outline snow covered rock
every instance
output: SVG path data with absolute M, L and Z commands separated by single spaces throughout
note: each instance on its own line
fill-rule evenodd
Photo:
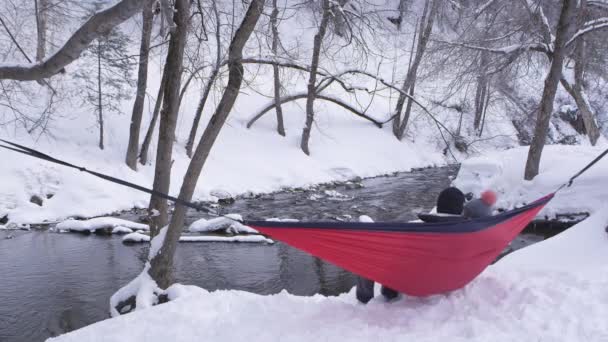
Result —
M 147 225 L 113 217 L 99 217 L 86 220 L 77 220 L 71 219 L 61 222 L 56 225 L 56 229 L 60 230 L 89 233 L 103 233 L 107 234 L 116 233 L 127 233 L 126 229 L 133 230 L 149 230 L 148 224 Z
M 219 189 L 215 189 L 210 191 L 210 195 L 216 198 L 217 198 L 218 203 L 223 204 L 230 204 L 235 202 L 235 200 L 234 196 L 227 191 Z
M 124 243 L 132 243 L 149 242 L 150 240 L 150 236 L 137 232 L 133 232 L 123 236 L 122 241 Z
M 229 234 L 250 233 L 258 233 L 258 231 L 252 228 L 245 226 L 238 221 L 242 221 L 242 216 L 237 214 L 229 214 L 224 217 L 220 217 L 212 219 L 200 219 L 194 222 L 189 226 L 188 230 L 191 232 L 199 232 L 197 233 L 205 232 L 224 231 Z

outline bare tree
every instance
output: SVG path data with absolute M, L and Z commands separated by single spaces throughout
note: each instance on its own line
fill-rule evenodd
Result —
M 46 47 L 47 23 L 48 11 L 50 4 L 49 0 L 34 0 L 36 16 L 37 40 L 36 57 L 36 61 L 39 62 L 45 57 L 46 53 Z
M 169 193 L 172 160 L 173 144 L 175 140 L 175 132 L 178 114 L 178 105 L 182 71 L 184 51 L 187 39 L 188 26 L 190 14 L 190 4 L 188 0 L 175 0 L 173 22 L 176 27 L 170 34 L 170 42 L 164 70 L 163 72 L 166 76 L 164 87 L 163 102 L 160 117 L 160 122 L 153 188 L 157 192 Z M 150 228 L 152 237 L 158 234 L 160 229 L 168 224 L 168 200 L 152 195 L 149 206 L 149 211 L 152 218 Z M 157 284 L 162 286 L 167 284 L 161 282 Z
M 331 14 L 330 1 L 328 0 L 322 0 L 322 18 L 317 32 L 314 37 L 313 53 L 311 62 L 309 79 L 307 89 L 308 89 L 308 93 L 306 105 L 306 120 L 301 139 L 301 149 L 305 154 L 310 155 L 309 146 L 310 135 L 314 118 L 314 102 L 317 90 L 316 87 L 317 70 L 319 66 L 319 61 L 322 42 L 325 35 L 329 19 Z
M 581 36 L 576 41 L 573 55 L 574 63 L 574 86 L 569 85 L 565 78 L 562 77 L 561 82 L 564 87 L 574 98 L 582 117 L 586 132 L 592 145 L 596 144 L 600 136 L 599 128 L 595 120 L 595 115 L 592 110 L 591 105 L 588 101 L 585 89 L 585 68 L 587 63 L 586 42 L 585 37 Z M 585 20 L 587 9 L 587 0 L 580 0 L 579 3 L 577 18 L 578 31 L 585 29 Z
M 243 49 L 255 27 L 264 7 L 264 0 L 252 0 L 241 24 L 235 33 L 229 48 L 228 64 L 229 68 L 229 77 L 227 86 L 216 110 L 205 130 L 189 165 L 180 191 L 179 198 L 190 202 L 200 174 L 213 145 L 223 126 L 236 100 L 242 83 L 244 69 L 241 62 Z M 176 203 L 172 218 L 160 250 L 151 260 L 150 274 L 161 288 L 167 288 L 172 283 L 172 272 L 173 258 L 179 237 L 182 231 L 187 207 Z
M 565 55 L 565 44 L 568 37 L 569 22 L 573 10 L 575 6 L 576 0 L 563 0 L 562 7 L 556 31 L 551 65 L 548 75 L 546 79 L 533 138 L 530 147 L 526 164 L 524 176 L 526 180 L 532 180 L 539 172 L 539 168 L 542 151 L 544 147 L 547 135 L 549 124 L 553 109 L 553 103 L 558 85 L 562 76 L 563 63 Z
M 214 67 L 207 81 L 201 98 L 198 104 L 193 121 L 192 125 L 186 145 L 187 156 L 192 157 L 197 131 L 201 120 L 203 111 L 216 79 L 222 66 L 222 56 L 221 52 L 222 48 L 221 41 L 221 22 L 216 2 L 212 2 L 212 8 L 214 13 L 216 26 L 215 29 L 216 51 L 216 59 Z
M 145 136 L 140 150 L 139 157 L 140 164 L 145 165 L 147 164 L 149 147 L 151 143 L 151 141 L 160 113 L 161 106 L 163 101 L 163 97 L 167 76 L 167 75 L 163 72 L 155 103 L 151 120 Z
M 280 103 L 281 91 L 281 84 L 279 66 L 275 64 L 273 66 L 274 90 L 274 95 L 275 103 L 277 104 L 275 108 L 277 120 L 277 131 L 279 135 L 284 136 L 286 135 L 284 126 L 283 115 L 282 107 Z M 278 16 L 279 12 L 277 4 L 277 0 L 273 0 L 273 8 L 270 19 L 270 23 L 272 34 L 272 44 L 271 49 L 273 56 L 277 57 L 279 43 L 278 20 Z
M 419 36 L 414 59 L 409 69 L 405 80 L 401 89 L 413 97 L 415 87 L 418 69 L 422 61 L 425 50 L 431 34 L 438 6 L 436 0 L 426 0 L 422 16 L 420 21 Z M 394 112 L 393 127 L 393 133 L 397 139 L 402 140 L 408 123 L 411 110 L 411 100 L 402 93 L 400 93 Z M 408 100 L 406 111 L 402 117 L 403 106 L 406 100 Z
M 137 162 L 139 146 L 139 138 L 143 113 L 145 96 L 147 86 L 148 66 L 148 62 L 153 19 L 154 14 L 153 9 L 154 0 L 146 0 L 142 10 L 142 31 L 140 47 L 137 87 L 135 100 L 133 106 L 129 131 L 129 139 L 127 147 L 126 160 L 126 164 L 133 170 L 137 170 Z

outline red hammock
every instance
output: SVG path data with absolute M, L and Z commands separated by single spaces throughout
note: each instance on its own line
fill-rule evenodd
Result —
M 554 194 L 550 194 L 526 206 L 486 218 L 472 219 L 460 219 L 450 222 L 424 223 L 405 223 L 379 222 L 375 223 L 343 222 L 295 222 L 245 221 L 245 224 L 261 232 L 361 276 L 371 279 L 405 294 L 416 296 L 424 296 L 446 292 L 461 288 L 470 282 L 495 260 L 496 258 L 552 198 Z

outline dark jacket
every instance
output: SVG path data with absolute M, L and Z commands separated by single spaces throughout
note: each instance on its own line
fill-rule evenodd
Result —
M 470 218 L 475 218 L 482 217 L 491 216 L 493 211 L 492 207 L 484 202 L 480 199 L 474 199 L 465 204 L 463 212 L 463 216 Z

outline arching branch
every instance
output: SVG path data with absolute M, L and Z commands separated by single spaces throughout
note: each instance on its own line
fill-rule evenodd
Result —
M 322 100 L 330 102 L 340 106 L 345 109 L 360 117 L 373 123 L 380 128 L 382 127 L 382 122 L 370 117 L 362 112 L 353 107 L 346 103 L 338 99 L 326 95 L 316 94 L 316 98 Z M 249 128 L 259 119 L 265 114 L 276 107 L 277 103 L 276 102 L 272 102 L 251 118 L 246 127 Z M 307 97 L 307 93 L 301 93 L 281 98 L 280 103 L 282 105 L 286 103 L 295 101 L 300 99 L 304 99 Z
M 115 27 L 123 22 L 141 10 L 145 0 L 122 0 L 107 9 L 97 12 L 86 21 L 68 40 L 58 51 L 48 58 L 38 63 L 32 64 L 0 64 L 0 79 L 10 79 L 23 81 L 34 80 L 38 80 L 50 77 L 61 71 L 64 67 L 76 60 L 92 41 L 101 36 L 108 33 Z

